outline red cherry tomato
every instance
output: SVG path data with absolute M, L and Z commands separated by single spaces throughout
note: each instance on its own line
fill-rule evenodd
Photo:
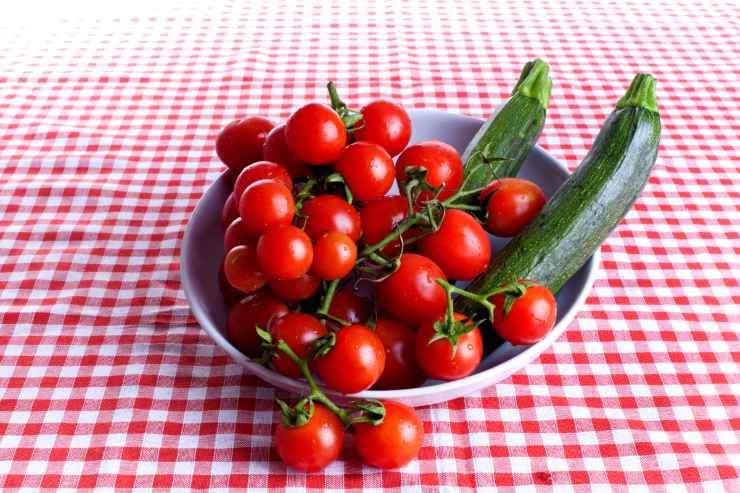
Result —
M 285 138 L 289 148 L 297 159 L 312 165 L 320 165 L 327 164 L 337 159 L 347 140 L 346 130 L 342 121 L 338 114 L 328 106 L 317 103 L 310 103 L 295 111 L 286 122 L 285 131 Z
M 357 247 L 350 237 L 343 233 L 332 231 L 323 234 L 314 245 L 314 256 L 311 270 L 320 278 L 324 280 L 335 280 L 343 278 L 351 272 L 357 258 Z
M 271 278 L 279 280 L 286 280 L 297 279 L 304 275 L 310 269 L 313 259 L 313 248 L 309 237 L 299 228 L 289 225 L 279 225 L 268 229 L 260 238 L 257 244 L 257 256 L 259 264 L 264 273 Z
M 515 178 L 503 178 L 492 183 L 480 194 L 481 203 L 486 204 L 486 229 L 493 235 L 504 237 L 512 237 L 518 234 L 534 219 L 545 204 L 546 198 L 540 187 L 531 181 Z
M 483 352 L 483 342 L 479 329 L 475 326 L 468 332 L 457 337 L 457 347 L 453 355 L 452 345 L 448 339 L 439 339 L 433 342 L 428 342 L 437 334 L 434 327 L 435 319 L 430 319 L 421 325 L 416 335 L 415 350 L 417 360 L 423 371 L 432 378 L 443 380 L 456 380 L 469 375 L 476 369 L 481 360 Z M 454 313 L 455 320 L 470 323 L 463 314 Z M 437 319 L 443 319 L 443 315 Z
M 437 141 L 427 141 L 410 146 L 402 152 L 396 163 L 396 176 L 399 186 L 407 180 L 407 175 L 405 170 L 407 166 L 419 166 L 427 169 L 426 182 L 435 188 L 444 184 L 444 190 L 439 194 L 439 199 L 445 199 L 458 190 L 462 182 L 463 174 L 463 167 L 461 159 L 456 149 L 445 143 Z M 419 196 L 420 201 L 425 201 L 432 197 L 431 192 L 426 191 Z
M 262 340 L 256 332 L 256 326 L 266 331 L 272 318 L 286 314 L 289 310 L 285 304 L 266 289 L 262 289 L 243 299 L 238 303 L 231 307 L 227 320 L 227 334 L 229 341 L 243 353 L 250 357 L 258 357 L 262 352 Z
M 269 331 L 275 343 L 282 339 L 300 358 L 307 358 L 311 350 L 311 346 L 315 340 L 327 334 L 327 330 L 317 318 L 304 313 L 291 312 L 272 319 L 269 325 Z M 272 357 L 272 365 L 280 373 L 289 377 L 298 378 L 302 376 L 299 368 L 284 354 L 279 351 Z
M 421 370 L 416 360 L 415 351 L 415 344 L 416 332 L 410 328 L 391 319 L 378 319 L 376 323 L 375 332 L 382 342 L 385 349 L 386 360 L 383 372 L 373 388 L 383 390 L 413 388 L 420 386 L 427 378 Z
M 360 211 L 364 245 L 372 245 L 378 243 L 391 233 L 402 220 L 407 216 L 408 208 L 406 199 L 397 195 L 393 195 L 370 201 L 363 205 Z M 396 257 L 401 250 L 401 239 L 392 241 L 380 251 L 387 256 Z M 414 233 L 413 227 L 401 236 L 404 240 L 413 237 Z
M 356 393 L 368 389 L 375 383 L 382 373 L 385 362 L 385 353 L 382 343 L 375 333 L 364 325 L 357 324 L 345 327 L 336 333 L 336 343 L 329 352 L 315 360 L 318 374 L 328 388 L 347 394 Z
M 247 166 L 240 172 L 234 184 L 234 193 L 236 198 L 240 199 L 245 189 L 253 183 L 260 180 L 269 179 L 282 183 L 288 190 L 292 190 L 293 185 L 291 177 L 287 170 L 280 165 L 269 161 L 258 161 Z
M 366 201 L 380 198 L 384 196 L 392 186 L 395 176 L 394 164 L 390 156 L 381 146 L 367 142 L 356 142 L 344 148 L 334 167 L 341 174 L 355 199 L 361 201 Z
M 319 195 L 305 202 L 301 211 L 305 218 L 304 230 L 313 241 L 317 241 L 324 233 L 331 231 L 337 231 L 347 235 L 357 243 L 362 233 L 360 216 L 353 206 L 341 198 L 333 195 Z
M 238 204 L 233 193 L 231 193 L 227 198 L 224 204 L 222 211 L 222 225 L 225 230 L 228 226 L 239 216 Z
M 435 281 L 439 278 L 447 280 L 445 275 L 439 267 L 431 260 L 426 257 L 415 254 L 402 254 L 400 258 L 400 267 L 390 276 L 377 285 L 377 300 L 380 307 L 394 318 L 412 327 L 416 327 L 428 318 L 436 316 L 445 312 L 447 304 L 445 290 Z
M 389 469 L 402 467 L 418 456 L 423 441 L 424 433 L 423 425 L 413 408 L 394 401 L 382 401 L 385 408 L 385 416 L 381 424 L 363 423 L 354 426 L 355 446 L 364 463 L 380 468 Z
M 258 236 L 272 226 L 291 224 L 295 211 L 295 204 L 290 190 L 283 184 L 274 180 L 259 180 L 248 186 L 242 195 L 239 204 L 239 211 L 246 230 Z
M 224 262 L 224 270 L 226 278 L 230 285 L 239 290 L 245 293 L 251 293 L 263 287 L 267 283 L 267 278 L 258 265 L 256 252 L 254 245 L 240 245 L 231 249 L 226 255 Z
M 268 279 L 268 285 L 273 292 L 278 296 L 283 299 L 291 301 L 301 301 L 310 297 L 317 292 L 321 284 L 321 279 L 312 273 L 308 272 L 296 279 L 284 280 Z
M 445 214 L 438 230 L 422 238 L 419 243 L 418 252 L 432 259 L 443 271 L 449 279 L 462 280 L 469 280 L 481 273 L 488 267 L 491 255 L 490 245 L 488 236 L 483 228 L 473 216 L 463 211 L 455 209 L 448 209 Z
M 271 161 L 279 164 L 287 170 L 292 177 L 305 177 L 312 176 L 313 172 L 309 167 L 297 160 L 288 147 L 285 137 L 284 129 L 286 125 L 279 125 L 270 131 L 265 140 L 263 148 L 263 156 L 265 160 Z
M 220 266 L 218 277 L 220 290 L 227 306 L 231 306 L 241 300 L 244 296 L 243 292 L 231 286 L 226 277 L 224 268 L 225 262 L 225 257 Z
M 405 110 L 400 106 L 388 100 L 380 99 L 367 103 L 360 111 L 364 119 L 356 125 L 360 128 L 353 133 L 356 140 L 372 142 L 381 146 L 392 156 L 398 155 L 408 144 L 411 134 L 411 121 Z
M 364 324 L 370 316 L 371 311 L 371 307 L 370 303 L 367 299 L 360 296 L 350 287 L 346 287 L 337 291 L 333 298 L 328 311 L 330 315 L 345 321 L 351 324 Z
M 501 294 L 492 297 L 491 301 L 495 306 L 493 326 L 501 337 L 514 345 L 525 344 L 533 344 L 544 338 L 554 325 L 557 318 L 557 302 L 548 287 L 535 285 L 528 287 L 524 295 L 516 299 L 512 305 L 510 311 L 504 316 L 505 295 Z
M 306 472 L 315 472 L 321 470 L 336 460 L 342 450 L 344 437 L 344 426 L 337 416 L 321 404 L 315 402 L 313 413 L 307 423 L 298 427 L 288 427 L 282 421 L 278 423 L 275 438 L 275 444 L 278 454 L 283 462 L 287 465 Z
M 216 140 L 216 152 L 221 161 L 231 169 L 237 172 L 250 163 L 261 160 L 263 143 L 268 133 L 274 126 L 272 122 L 262 117 L 254 116 L 231 122 L 222 129 Z
M 246 229 L 241 218 L 237 217 L 229 226 L 226 230 L 224 236 L 224 251 L 227 252 L 236 246 L 241 245 L 255 245 L 258 238 L 258 236 L 253 234 L 246 230 Z

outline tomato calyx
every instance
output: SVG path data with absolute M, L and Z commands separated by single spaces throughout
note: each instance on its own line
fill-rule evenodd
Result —
M 300 427 L 308 423 L 313 415 L 315 407 L 312 399 L 308 397 L 304 397 L 297 402 L 293 407 L 289 406 L 287 403 L 280 399 L 276 399 L 276 402 L 280 408 L 282 417 L 281 419 L 284 426 L 288 428 Z
M 336 334 L 333 332 L 331 332 L 326 335 L 319 338 L 313 343 L 312 348 L 311 354 L 314 359 L 322 357 L 326 355 L 336 344 Z
M 259 358 L 252 359 L 259 364 L 266 365 L 270 362 L 273 357 L 277 352 L 272 336 L 267 330 L 263 329 L 259 326 L 255 326 L 255 330 L 257 334 L 262 341 L 261 345 L 262 353 Z
M 455 313 L 449 305 L 444 317 L 434 322 L 433 326 L 435 334 L 429 340 L 426 344 L 430 345 L 437 341 L 444 339 L 448 341 L 451 347 L 450 359 L 454 359 L 457 349 L 459 338 L 477 328 L 478 324 L 472 320 L 467 318 L 459 319 L 455 317 Z
M 539 284 L 530 281 L 522 280 L 507 286 L 507 290 L 503 291 L 504 295 L 504 302 L 502 308 L 504 316 L 508 315 L 517 299 L 518 299 L 525 295 L 528 288 Z
M 350 109 L 340 98 L 337 91 L 336 86 L 333 81 L 329 81 L 327 85 L 327 89 L 329 93 L 332 109 L 339 115 L 347 130 L 347 133 L 352 133 L 364 128 L 364 124 L 359 126 L 355 126 L 364 119 L 363 114 L 357 111 Z
M 363 423 L 369 423 L 375 426 L 382 424 L 385 418 L 386 412 L 385 406 L 379 400 L 373 399 L 354 401 L 350 406 L 349 410 L 352 415 L 350 423 L 353 425 Z
M 436 201 L 445 187 L 445 182 L 436 187 L 429 184 L 426 179 L 428 173 L 428 169 L 422 166 L 412 165 L 407 165 L 404 169 L 407 178 L 404 183 L 403 190 L 405 196 L 410 210 L 413 210 L 419 199 L 421 192 L 426 191 L 430 192 L 431 196 L 426 202 Z

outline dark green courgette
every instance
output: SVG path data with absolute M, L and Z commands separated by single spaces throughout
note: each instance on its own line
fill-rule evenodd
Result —
M 544 61 L 537 59 L 525 64 L 511 97 L 483 125 L 468 145 L 462 157 L 467 180 L 465 189 L 475 189 L 484 187 L 496 179 L 516 175 L 539 136 L 545 123 L 546 114 L 552 83 L 548 75 L 549 67 Z M 475 196 L 470 194 L 468 201 L 474 200 Z
M 655 95 L 655 79 L 650 75 L 638 74 L 601 129 L 591 149 L 578 168 L 557 191 L 533 222 L 493 258 L 488 270 L 475 279 L 467 289 L 476 293 L 485 293 L 498 286 L 521 279 L 528 279 L 544 284 L 555 294 L 579 270 L 625 215 L 639 195 L 647 181 L 657 156 L 661 126 Z M 456 310 L 472 315 L 478 312 L 479 306 L 466 299 L 457 299 Z

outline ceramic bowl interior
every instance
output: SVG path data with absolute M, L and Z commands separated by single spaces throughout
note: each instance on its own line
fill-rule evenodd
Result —
M 181 275 L 183 286 L 193 314 L 203 328 L 222 349 L 249 372 L 277 387 L 302 394 L 307 388 L 303 382 L 287 378 L 272 370 L 253 362 L 232 345 L 224 335 L 227 307 L 220 292 L 217 275 L 223 254 L 223 231 L 221 225 L 221 210 L 230 190 L 223 174 L 208 188 L 192 214 L 183 239 L 181 258 Z M 558 320 L 555 327 L 542 341 L 530 346 L 513 346 L 507 343 L 498 348 L 484 359 L 475 373 L 465 378 L 451 382 L 429 381 L 420 388 L 387 391 L 367 391 L 354 395 L 359 398 L 394 399 L 415 406 L 426 405 L 449 400 L 493 385 L 529 363 L 558 338 L 575 316 L 591 288 L 599 263 L 598 250 L 557 295 L 558 309 Z M 410 114 L 413 127 L 411 143 L 434 139 L 446 142 L 462 152 L 482 123 L 479 119 L 432 110 L 412 110 Z M 568 175 L 568 169 L 537 146 L 526 159 L 519 176 L 536 182 L 549 198 Z M 494 254 L 501 249 L 507 240 L 490 236 Z

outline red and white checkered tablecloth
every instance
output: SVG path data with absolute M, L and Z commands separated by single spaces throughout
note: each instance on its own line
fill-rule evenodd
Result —
M 4 5 L 0 20 L 0 485 L 8 491 L 56 491 L 97 488 L 128 490 L 321 489 L 431 491 L 493 490 L 634 492 L 740 491 L 740 362 L 738 273 L 740 269 L 740 5 L 736 2 L 608 2 L 565 1 L 328 3 L 152 1 L 39 3 L 31 0 Z M 321 474 L 305 475 L 286 469 L 271 447 L 275 391 L 242 371 L 194 322 L 180 288 L 178 256 L 184 227 L 199 197 L 221 170 L 212 145 L 220 126 L 239 115 L 262 114 L 279 121 L 302 102 L 323 97 L 325 81 L 335 79 L 347 100 L 361 102 L 384 95 L 411 107 L 441 108 L 484 118 L 508 94 L 524 61 L 541 56 L 551 64 L 554 87 L 546 129 L 538 143 L 572 168 L 581 160 L 607 114 L 638 69 L 657 75 L 664 130 L 657 166 L 639 202 L 604 246 L 600 276 L 582 312 L 552 348 L 518 374 L 479 394 L 420 410 L 428 434 L 419 458 L 401 470 L 384 472 L 361 466 L 351 450 Z

